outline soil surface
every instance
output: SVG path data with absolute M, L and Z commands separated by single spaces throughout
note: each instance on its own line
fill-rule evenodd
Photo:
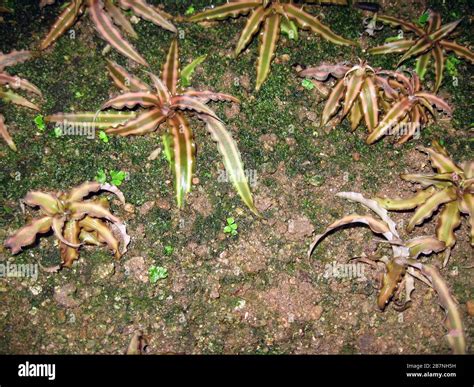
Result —
M 0 102 L 0 108 L 19 150 L 16 154 L 0 143 L 0 242 L 4 240 L 35 214 L 34 209 L 23 212 L 20 200 L 32 189 L 48 191 L 63 190 L 95 178 L 99 170 L 127 172 L 127 177 L 120 187 L 129 203 L 125 208 L 112 202 L 113 212 L 125 220 L 132 239 L 128 253 L 116 261 L 105 248 L 84 248 L 72 268 L 53 273 L 40 269 L 37 278 L 0 278 L 0 353 L 124 353 L 137 332 L 142 331 L 147 353 L 349 354 L 354 353 L 449 353 L 443 314 L 434 291 L 418 281 L 411 307 L 400 313 L 390 305 L 382 312 L 376 306 L 380 271 L 367 265 L 363 279 L 325 277 L 326 266 L 346 262 L 373 247 L 371 231 L 363 227 L 345 229 L 326 238 L 308 259 L 307 250 L 312 238 L 340 216 L 364 209 L 334 196 L 338 191 L 356 191 L 366 195 L 409 196 L 414 188 L 398 178 L 399 173 L 429 172 L 428 159 L 415 148 L 439 138 L 458 162 L 473 158 L 472 123 L 472 65 L 462 59 L 458 65 L 458 83 L 446 73 L 439 93 L 456 108 L 452 120 L 441 119 L 422 130 L 421 137 L 397 147 L 390 136 L 372 146 L 365 145 L 366 129 L 362 126 L 353 133 L 346 119 L 329 132 L 319 126 L 324 100 L 316 88 L 307 91 L 295 68 L 367 58 L 373 66 L 394 68 L 400 55 L 370 56 L 359 48 L 337 46 L 303 30 L 296 41 L 281 37 L 269 78 L 259 92 L 254 92 L 257 39 L 236 59 L 231 56 L 246 18 L 222 22 L 198 24 L 179 23 L 180 61 L 187 64 L 200 55 L 208 55 L 191 80 L 193 87 L 233 94 L 242 100 L 240 106 L 222 103 L 211 104 L 236 139 L 247 171 L 251 171 L 253 195 L 263 218 L 252 216 L 228 182 L 222 182 L 223 163 L 214 143 L 199 120 L 192 120 L 198 148 L 195 184 L 183 210 L 178 210 L 174 201 L 173 178 L 162 148 L 161 133 L 138 137 L 121 138 L 110 136 L 108 143 L 82 136 L 55 137 L 53 125 L 41 131 L 34 124 L 35 112 Z M 43 91 L 42 114 L 96 110 L 109 96 L 119 93 L 106 72 L 106 58 L 112 58 L 140 77 L 143 69 L 111 50 L 103 54 L 105 42 L 98 37 L 89 19 L 84 14 L 68 33 L 33 60 L 8 69 L 10 73 L 28 79 Z M 38 1 L 5 1 L 15 12 L 0 15 L 0 51 L 6 53 L 16 49 L 35 49 L 57 17 L 63 2 L 40 9 Z M 473 347 L 473 257 L 467 219 L 463 218 L 450 261 L 441 271 L 457 301 L 464 321 L 469 349 Z M 425 1 L 381 1 L 384 12 L 412 19 L 428 6 L 442 13 L 444 24 L 465 16 L 455 35 L 456 42 L 473 46 L 472 1 Z M 371 37 L 364 33 L 363 19 L 371 14 L 350 7 L 308 6 L 308 11 L 318 16 L 338 34 L 361 42 L 370 48 L 399 33 L 388 25 Z M 173 35 L 142 19 L 135 26 L 139 38 L 132 42 L 150 64 L 154 73 L 159 73 Z M 59 264 L 59 251 L 52 235 L 41 237 L 36 244 L 14 256 L 0 244 L 0 263 L 41 264 L 44 268 Z M 173 15 L 183 15 L 192 4 L 199 11 L 207 5 L 207 1 L 151 1 Z M 152 283 L 148 271 L 153 265 L 167 269 L 168 276 Z M 223 232 L 228 217 L 233 217 L 239 228 L 235 237 Z M 411 236 L 433 234 L 434 221 L 417 228 Z M 393 214 L 396 222 L 408 221 L 410 213 Z M 431 65 L 424 82 L 431 87 L 434 76 Z M 444 256 L 430 256 L 423 260 L 440 263 Z

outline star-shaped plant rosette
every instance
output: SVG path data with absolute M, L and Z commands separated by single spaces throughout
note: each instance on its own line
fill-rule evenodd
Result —
M 436 140 L 431 148 L 420 148 L 420 151 L 427 153 L 430 159 L 432 168 L 437 172 L 432 174 L 402 174 L 401 179 L 420 185 L 424 188 L 419 190 L 415 196 L 405 199 L 376 198 L 377 202 L 385 209 L 393 211 L 403 211 L 416 210 L 407 226 L 407 231 L 412 232 L 415 226 L 420 225 L 431 218 L 440 207 L 436 228 L 436 235 L 439 240 L 444 242 L 447 247 L 452 247 L 456 242 L 455 230 L 461 225 L 461 213 L 468 217 L 471 230 L 471 246 L 474 246 L 474 160 L 469 160 L 459 165 L 451 159 L 446 151 Z
M 0 53 L 0 99 L 6 102 L 10 102 L 14 104 L 38 111 L 41 109 L 38 106 L 20 95 L 12 91 L 11 89 L 19 89 L 24 90 L 41 97 L 42 95 L 40 90 L 34 85 L 28 81 L 19 77 L 9 75 L 5 70 L 5 68 L 25 61 L 31 58 L 31 52 L 27 51 L 12 51 L 11 53 L 7 54 Z M 5 122 L 4 117 L 0 112 L 0 135 L 6 142 L 11 149 L 15 151 L 17 150 L 16 146 L 11 136 L 8 131 Z
M 189 21 L 195 22 L 207 20 L 218 20 L 250 14 L 235 50 L 235 56 L 239 55 L 251 41 L 255 34 L 261 30 L 259 53 L 257 64 L 257 71 L 256 90 L 259 90 L 269 74 L 271 63 L 273 59 L 280 33 L 280 29 L 297 30 L 296 26 L 302 29 L 308 29 L 333 43 L 341 45 L 354 45 L 357 44 L 336 34 L 328 27 L 322 23 L 318 19 L 297 6 L 290 0 L 268 0 L 248 1 L 236 0 L 202 12 L 190 17 Z M 323 1 L 327 3 L 341 4 L 341 1 Z
M 427 23 L 423 28 L 412 23 L 387 15 L 377 15 L 377 20 L 388 24 L 395 27 L 400 27 L 405 31 L 412 33 L 416 35 L 416 39 L 401 39 L 367 50 L 370 54 L 404 53 L 398 64 L 398 66 L 410 58 L 417 57 L 416 69 L 418 74 L 424 74 L 430 61 L 430 57 L 433 57 L 435 70 L 436 79 L 434 87 L 435 93 L 439 88 L 443 78 L 443 73 L 445 64 L 444 51 L 450 51 L 462 58 L 474 63 L 474 53 L 466 47 L 447 39 L 452 32 L 457 28 L 462 19 L 441 26 L 441 17 L 439 13 L 429 10 L 429 15 Z
M 47 117 L 47 121 L 66 125 L 91 127 L 105 129 L 106 133 L 123 136 L 142 135 L 156 131 L 165 124 L 169 129 L 166 138 L 166 143 L 170 142 L 170 160 L 175 179 L 176 198 L 179 209 L 183 206 L 186 193 L 191 191 L 195 160 L 196 148 L 192 129 L 187 118 L 190 113 L 205 123 L 212 137 L 216 141 L 229 177 L 244 202 L 253 213 L 259 214 L 253 203 L 253 199 L 237 145 L 219 117 L 206 104 L 211 101 L 226 101 L 238 103 L 239 99 L 227 94 L 183 88 L 180 84 L 180 68 L 178 50 L 178 44 L 175 39 L 171 45 L 162 72 L 161 78 L 147 71 L 153 84 L 152 88 L 117 64 L 109 61 L 108 65 L 110 74 L 116 85 L 124 92 L 105 103 L 97 114 L 91 112 L 72 114 L 62 113 Z M 123 111 L 121 109 L 136 109 Z
M 171 16 L 156 8 L 150 5 L 144 0 L 73 0 L 64 9 L 47 35 L 41 43 L 41 49 L 45 49 L 65 33 L 77 21 L 81 14 L 87 11 L 97 31 L 102 38 L 114 48 L 123 55 L 143 65 L 148 66 L 146 61 L 122 35 L 117 26 L 121 28 L 126 34 L 133 38 L 138 38 L 129 20 L 121 11 L 131 11 L 137 16 L 143 19 L 151 22 L 169 31 L 176 33 L 176 28 L 169 20 Z M 41 6 L 53 4 L 55 0 L 41 0 Z
M 97 182 L 86 182 L 66 192 L 56 192 L 52 193 L 39 191 L 30 191 L 24 199 L 25 204 L 32 207 L 39 207 L 42 216 L 33 219 L 26 225 L 6 240 L 5 246 L 11 249 L 13 254 L 17 254 L 25 247 L 34 243 L 38 234 L 44 234 L 52 230 L 59 243 L 62 267 L 71 267 L 73 263 L 79 256 L 79 250 L 82 245 L 91 245 L 100 246 L 106 244 L 114 254 L 116 258 L 120 258 L 127 250 L 130 238 L 126 232 L 126 226 L 121 220 L 109 211 L 107 198 L 87 198 L 101 191 L 106 191 L 114 193 L 124 205 L 125 199 L 122 193 L 114 186 L 107 184 L 101 184 Z M 118 240 L 115 235 L 121 236 Z

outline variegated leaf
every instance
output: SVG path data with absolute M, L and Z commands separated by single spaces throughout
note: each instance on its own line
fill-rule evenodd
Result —
M 192 131 L 184 115 L 180 114 L 176 114 L 168 120 L 172 137 L 172 142 L 173 150 L 171 160 L 171 165 L 174 173 L 176 197 L 178 208 L 182 208 L 184 203 L 185 195 L 192 190 L 192 179 L 195 163 L 195 145 Z
M 217 142 L 218 149 L 222 157 L 225 168 L 230 179 L 243 201 L 252 212 L 258 216 L 260 215 L 254 204 L 252 196 L 239 151 L 236 143 L 232 138 L 231 134 L 227 131 L 224 125 L 219 121 L 207 115 L 200 115 L 200 118 L 205 122 L 213 140 Z
M 16 145 L 15 145 L 13 140 L 7 129 L 4 119 L 4 115 L 0 114 L 0 136 L 4 139 L 7 144 L 13 151 L 17 151 Z
M 444 250 L 446 247 L 445 243 L 434 237 L 421 236 L 423 237 L 412 238 L 404 244 L 409 248 L 410 252 L 410 258 L 416 259 L 420 254 L 428 255 L 434 252 L 438 253 Z
M 442 40 L 439 42 L 441 45 L 445 50 L 454 52 L 456 55 L 467 60 L 468 60 L 472 63 L 474 63 L 474 53 L 467 48 L 467 47 L 457 44 L 457 43 L 445 40 Z
M 270 70 L 270 66 L 274 56 L 277 42 L 279 38 L 280 20 L 280 15 L 276 13 L 266 18 L 264 27 L 261 36 L 257 66 L 257 71 L 256 90 L 259 90 L 261 86 L 266 79 Z
M 224 19 L 230 17 L 235 17 L 249 13 L 252 9 L 261 5 L 261 1 L 235 1 L 237 2 L 232 2 L 213 8 L 207 10 L 199 13 L 190 17 L 188 21 L 195 22 L 205 20 L 219 20 Z
M 176 33 L 177 31 L 176 27 L 167 19 L 166 15 L 143 0 L 118 0 L 119 6 L 126 10 L 131 9 L 136 15 L 145 20 L 147 20 L 169 31 Z
M 344 95 L 345 83 L 344 79 L 340 79 L 336 84 L 330 94 L 323 111 L 321 123 L 322 126 L 326 125 L 329 120 L 336 112 L 340 106 L 340 102 Z
M 436 228 L 436 232 L 437 238 L 445 243 L 447 247 L 451 247 L 455 245 L 456 239 L 454 232 L 455 229 L 460 226 L 461 219 L 457 201 L 453 201 L 446 204 L 441 211 L 438 218 L 438 222 Z
M 243 31 L 242 32 L 234 53 L 236 56 L 240 54 L 250 42 L 252 38 L 257 32 L 268 13 L 264 7 L 257 7 L 252 13 L 249 18 Z
M 71 267 L 74 261 L 74 260 L 78 259 L 79 255 L 78 249 L 65 245 L 67 244 L 60 243 L 59 247 L 62 264 L 62 266 L 67 267 Z M 73 244 L 79 244 L 80 242 L 79 238 L 80 228 L 77 221 L 71 220 L 66 222 L 63 232 L 64 238 L 69 242 Z
M 407 231 L 410 232 L 414 229 L 415 226 L 421 224 L 428 218 L 443 204 L 451 202 L 455 200 L 457 196 L 455 190 L 452 188 L 446 188 L 437 192 L 428 198 L 422 205 L 418 207 L 415 213 L 408 223 L 407 227 Z
M 370 132 L 377 127 L 378 123 L 378 112 L 379 114 L 377 92 L 373 81 L 371 77 L 367 77 L 363 85 L 360 95 L 360 101 L 364 115 L 366 124 Z
M 378 198 L 373 199 L 384 208 L 388 210 L 408 210 L 413 209 L 425 203 L 427 199 L 433 195 L 437 190 L 433 187 L 428 188 L 420 191 L 414 196 L 410 198 L 406 199 L 400 199 Z
M 167 56 L 167 58 L 162 71 L 162 79 L 165 84 L 172 95 L 175 95 L 177 90 L 177 86 L 180 74 L 179 54 L 178 47 L 178 43 L 176 39 L 171 43 Z
M 119 65 L 115 62 L 107 59 L 107 67 L 110 75 L 117 87 L 124 91 L 149 91 L 150 87 L 138 78 L 126 71 L 123 67 Z
M 6 247 L 11 249 L 12 254 L 16 254 L 21 251 L 23 247 L 30 245 L 35 242 L 37 234 L 47 233 L 50 229 L 52 224 L 52 218 L 49 216 L 41 217 L 41 218 L 34 219 L 26 226 L 25 226 L 19 230 L 13 235 L 6 240 L 5 245 Z
M 65 127 L 69 126 L 74 127 L 84 127 L 102 129 L 114 128 L 127 122 L 135 118 L 138 115 L 133 111 L 121 111 L 117 112 L 113 111 L 108 111 L 106 112 L 101 112 L 93 113 L 95 112 L 62 113 L 58 113 L 54 115 L 48 116 L 45 119 L 46 122 L 51 122 L 56 123 Z
M 142 135 L 151 132 L 155 131 L 159 126 L 162 123 L 166 120 L 166 116 L 165 116 L 160 108 L 152 108 L 154 109 L 149 109 L 142 112 L 135 118 L 121 125 L 114 127 L 109 127 L 106 131 L 107 133 L 119 135 L 123 136 L 134 135 Z
M 135 107 L 139 105 L 146 108 L 150 107 L 159 106 L 161 105 L 161 101 L 156 95 L 149 92 L 138 91 L 140 92 L 127 92 L 111 99 L 105 103 L 101 106 L 100 111 L 111 107 L 120 110 L 126 107 L 131 108 Z
M 375 55 L 404 52 L 408 50 L 415 42 L 409 39 L 401 39 L 393 42 L 386 43 L 386 44 L 368 49 L 367 52 L 370 54 Z
M 92 19 L 97 30 L 103 39 L 119 52 L 123 55 L 142 65 L 149 67 L 148 63 L 146 61 L 121 34 L 119 30 L 115 27 L 112 21 L 103 8 L 102 0 L 89 0 L 89 12 Z

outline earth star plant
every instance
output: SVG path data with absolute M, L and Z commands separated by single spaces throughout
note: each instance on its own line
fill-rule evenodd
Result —
M 221 20 L 250 14 L 234 53 L 236 57 L 245 49 L 255 35 L 260 31 L 260 39 L 259 54 L 257 64 L 257 71 L 256 90 L 259 90 L 270 72 L 270 66 L 274 56 L 279 37 L 280 31 L 293 31 L 295 23 L 300 29 L 308 29 L 333 43 L 341 45 L 354 45 L 357 44 L 336 34 L 328 27 L 322 23 L 318 19 L 297 6 L 290 0 L 263 0 L 251 1 L 235 0 L 214 8 L 208 9 L 187 19 L 192 22 L 197 22 L 207 20 Z M 324 1 L 324 3 L 341 4 L 341 1 Z
M 404 174 L 400 177 L 406 181 L 420 184 L 423 188 L 414 197 L 406 199 L 398 199 L 378 198 L 374 199 L 384 208 L 393 211 L 399 211 L 416 210 L 407 227 L 408 232 L 413 231 L 414 227 L 423 223 L 427 220 L 440 208 L 436 229 L 437 238 L 445 243 L 447 247 L 453 247 L 456 241 L 456 237 L 454 232 L 461 222 L 461 214 L 468 215 L 471 232 L 471 245 L 474 246 L 474 160 L 470 160 L 458 165 L 449 156 L 445 149 L 437 142 L 433 142 L 432 148 L 420 148 L 421 151 L 428 154 L 435 173 L 431 174 Z
M 397 64 L 399 65 L 411 58 L 417 57 L 416 69 L 418 74 L 424 74 L 432 57 L 434 61 L 436 79 L 433 92 L 437 92 L 442 82 L 445 63 L 444 51 L 450 51 L 462 58 L 474 63 L 474 53 L 464 46 L 460 45 L 453 41 L 447 39 L 458 26 L 462 19 L 441 26 L 441 17 L 439 13 L 429 10 L 426 24 L 421 27 L 413 23 L 402 20 L 392 16 L 384 15 L 378 15 L 376 19 L 395 27 L 400 27 L 404 30 L 415 35 L 416 39 L 401 39 L 367 50 L 371 54 L 405 53 Z
M 230 95 L 208 91 L 199 91 L 183 87 L 180 81 L 180 68 L 178 50 L 178 44 L 175 39 L 171 45 L 162 72 L 162 78 L 147 72 L 153 84 L 153 89 L 138 78 L 128 73 L 125 69 L 110 60 L 108 66 L 111 77 L 123 93 L 111 99 L 102 106 L 101 110 L 113 108 L 114 110 L 99 113 L 59 114 L 47 117 L 47 121 L 61 123 L 66 121 L 75 125 L 85 125 L 99 128 L 105 123 L 117 119 L 115 125 L 106 129 L 106 133 L 123 136 L 142 135 L 159 130 L 164 123 L 169 129 L 169 134 L 165 137 L 168 148 L 168 155 L 175 178 L 176 199 L 179 208 L 183 207 L 185 196 L 191 189 L 195 163 L 195 145 L 193 132 L 186 116 L 191 112 L 200 120 L 204 122 L 213 139 L 217 142 L 218 149 L 223 158 L 224 165 L 239 195 L 252 212 L 259 214 L 254 204 L 237 145 L 215 112 L 206 105 L 209 101 L 226 101 L 238 103 L 238 99 Z M 116 110 L 136 108 L 143 108 L 136 111 L 136 117 L 126 120 Z M 101 122 L 95 121 L 98 116 Z
M 298 76 L 312 78 L 324 82 L 329 80 L 330 76 L 338 79 L 329 95 L 322 114 L 321 125 L 326 125 L 332 117 L 339 112 L 336 122 L 342 121 L 348 115 L 353 131 L 359 126 L 363 118 L 369 132 L 367 143 L 372 144 L 391 131 L 401 136 L 397 144 L 402 144 L 412 137 L 414 133 L 428 122 L 430 114 L 435 118 L 435 112 L 432 105 L 448 114 L 452 113 L 451 107 L 442 99 L 433 94 L 422 91 L 419 77 L 415 74 L 408 75 L 402 72 L 385 70 L 378 68 L 373 68 L 364 61 L 360 61 L 359 65 L 351 66 L 345 63 L 341 63 L 334 65 L 323 64 L 313 68 L 308 68 L 300 72 Z M 378 118 L 383 110 L 386 114 L 382 119 Z
M 67 31 L 77 21 L 80 16 L 86 9 L 97 31 L 102 38 L 114 48 L 123 55 L 145 66 L 149 66 L 145 59 L 139 54 L 127 40 L 125 40 L 117 26 L 121 27 L 124 32 L 133 38 L 137 38 L 137 35 L 127 17 L 122 13 L 121 9 L 125 11 L 132 11 L 136 16 L 153 23 L 169 31 L 176 33 L 177 29 L 169 20 L 171 16 L 156 8 L 150 5 L 144 0 L 73 0 L 66 6 L 49 32 L 42 42 L 40 47 L 43 50 L 47 48 Z M 52 4 L 56 1 L 53 0 L 41 1 L 41 6 Z
M 19 89 L 27 91 L 40 97 L 42 97 L 41 91 L 34 85 L 28 81 L 19 77 L 9 75 L 5 70 L 5 68 L 25 61 L 31 58 L 32 55 L 30 51 L 12 51 L 11 53 L 7 54 L 0 53 L 0 99 L 8 103 L 8 102 L 37 111 L 41 110 L 38 106 L 20 95 L 12 91 L 11 89 Z M 0 112 L 0 135 L 6 142 L 13 151 L 17 150 L 16 146 L 9 132 L 5 123 L 4 117 Z
M 23 247 L 28 246 L 34 243 L 38 234 L 44 234 L 52 230 L 59 243 L 62 266 L 71 267 L 74 260 L 79 258 L 79 248 L 83 245 L 94 245 L 99 246 L 106 244 L 114 254 L 116 258 L 120 258 L 126 251 L 130 240 L 123 222 L 109 211 L 107 199 L 87 199 L 88 196 L 93 195 L 101 191 L 108 191 L 114 193 L 124 205 L 125 199 L 122 193 L 114 186 L 107 184 L 101 184 L 97 182 L 86 182 L 66 192 L 49 193 L 38 191 L 30 191 L 24 199 L 24 203 L 32 207 L 40 207 L 41 217 L 32 219 L 28 225 L 20 229 L 5 241 L 5 246 L 11 249 L 13 254 L 19 253 Z M 114 233 L 121 235 L 121 242 L 118 241 Z
M 437 293 L 441 307 L 445 310 L 447 315 L 446 324 L 448 330 L 447 339 L 454 353 L 459 354 L 465 353 L 466 349 L 465 335 L 460 313 L 456 302 L 451 294 L 445 281 L 441 276 L 437 268 L 429 264 L 423 263 L 417 259 L 421 254 L 428 255 L 434 252 L 439 252 L 445 249 L 445 244 L 434 237 L 424 236 L 405 241 L 400 238 L 395 223 L 390 218 L 386 210 L 379 205 L 376 201 L 364 198 L 361 194 L 353 192 L 340 192 L 336 196 L 359 203 L 377 214 L 378 218 L 368 215 L 362 215 L 354 214 L 346 216 L 328 226 L 324 232 L 316 236 L 308 251 L 308 257 L 312 254 L 313 250 L 326 235 L 333 230 L 347 225 L 358 224 L 366 224 L 373 233 L 383 236 L 390 245 L 392 252 L 392 258 L 384 257 L 374 259 L 381 262 L 385 265 L 385 272 L 381 289 L 379 293 L 377 303 L 382 311 L 391 300 L 399 298 L 402 291 L 405 286 L 405 299 L 404 304 L 400 305 L 402 309 L 406 308 L 411 301 L 411 294 L 415 288 L 415 279 L 433 288 Z M 364 257 L 357 259 L 361 262 L 376 266 L 373 259 Z

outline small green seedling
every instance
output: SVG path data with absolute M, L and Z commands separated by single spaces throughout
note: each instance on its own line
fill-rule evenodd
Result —
M 166 268 L 159 266 L 151 266 L 149 269 L 149 279 L 152 284 L 156 284 L 159 280 L 166 279 L 168 276 L 168 272 Z
M 180 82 L 182 87 L 189 87 L 191 83 L 191 78 L 197 66 L 203 62 L 207 57 L 207 55 L 201 55 L 186 66 L 185 66 L 181 72 L 180 77 Z
M 418 19 L 417 22 L 419 25 L 423 27 L 427 22 L 429 18 L 429 14 L 426 10 Z
M 165 255 L 169 255 L 168 256 L 172 255 L 172 254 L 174 250 L 173 246 L 169 245 L 167 245 L 164 247 L 164 251 Z
M 446 60 L 446 70 L 451 77 L 457 77 L 458 75 L 458 71 L 457 66 L 460 62 L 460 61 L 457 57 L 453 55 L 449 55 Z
M 126 173 L 123 171 L 118 171 L 112 170 L 110 171 L 111 183 L 117 187 L 120 186 L 126 177 Z
M 76 99 L 80 99 L 85 96 L 84 95 L 82 92 L 78 91 L 76 91 L 74 95 Z
M 304 79 L 301 84 L 302 84 L 302 85 L 305 89 L 310 90 L 314 89 L 315 85 L 313 84 L 311 80 L 307 79 Z
M 39 130 L 42 132 L 45 130 L 46 126 L 43 115 L 38 115 L 34 118 L 34 122 L 38 130 Z
M 238 233 L 237 228 L 238 230 L 238 226 L 235 222 L 235 219 L 232 217 L 230 217 L 226 219 L 227 224 L 224 228 L 224 232 L 233 236 L 236 236 Z
M 54 131 L 53 133 L 56 138 L 61 137 L 62 135 L 62 129 L 60 127 L 56 127 L 55 126 Z
M 107 134 L 106 135 L 105 131 L 101 130 L 100 132 L 99 130 L 99 138 L 102 142 L 107 143 L 109 142 L 109 138 Z
M 192 5 L 190 6 L 186 9 L 185 14 L 187 16 L 189 16 L 195 13 L 195 7 Z
M 96 181 L 102 184 L 105 184 L 107 178 L 106 173 L 103 169 L 99 169 L 95 178 Z

